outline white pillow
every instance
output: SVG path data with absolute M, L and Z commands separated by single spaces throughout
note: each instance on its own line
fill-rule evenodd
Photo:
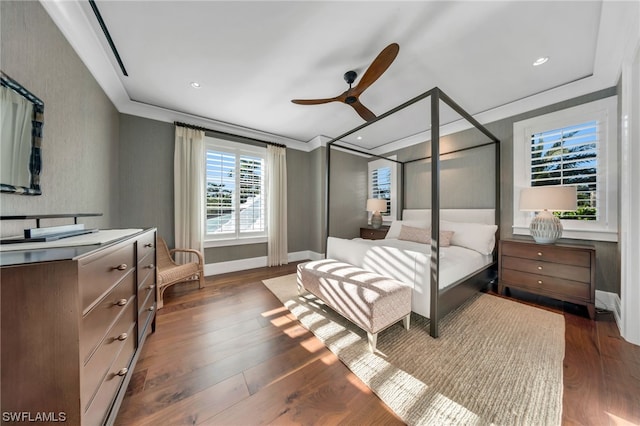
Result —
M 387 239 L 398 239 L 401 231 L 402 225 L 425 229 L 429 227 L 429 225 L 426 221 L 414 220 L 408 220 L 404 221 L 400 220 L 394 220 L 391 224 L 389 229 L 385 237 Z
M 495 234 L 498 227 L 495 225 L 490 225 L 475 223 L 451 222 L 442 220 L 440 226 L 444 229 L 454 231 L 451 241 L 451 245 L 459 246 L 471 249 L 485 255 L 489 255 L 493 252 L 495 245 Z

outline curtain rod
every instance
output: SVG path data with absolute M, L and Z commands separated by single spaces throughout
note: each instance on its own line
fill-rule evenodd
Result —
M 182 127 L 189 128 L 196 130 L 200 130 L 206 132 L 210 132 L 222 135 L 242 138 L 256 142 L 274 146 L 283 148 L 287 148 L 286 145 L 273 142 L 270 142 L 249 137 L 242 136 L 216 130 L 194 125 L 176 121 L 174 125 Z

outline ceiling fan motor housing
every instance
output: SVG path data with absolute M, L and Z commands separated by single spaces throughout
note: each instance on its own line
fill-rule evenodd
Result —
M 357 77 L 357 73 L 355 71 L 351 70 L 352 71 L 347 71 L 344 75 L 344 80 L 350 85 L 355 81 Z

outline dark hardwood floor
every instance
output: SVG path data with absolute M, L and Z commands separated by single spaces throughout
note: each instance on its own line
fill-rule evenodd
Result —
M 366 425 L 403 423 L 377 397 L 307 330 L 303 328 L 260 281 L 266 279 L 295 272 L 295 263 L 282 267 L 264 268 L 207 278 L 206 288 L 198 290 L 196 284 L 181 284 L 165 291 L 165 308 L 158 312 L 156 333 L 148 337 L 117 419 L 119 425 L 147 424 L 152 425 L 205 424 L 227 425 L 280 424 L 349 424 Z M 609 313 L 598 313 L 597 321 L 590 321 L 581 307 L 514 292 L 511 297 L 564 314 L 566 326 L 564 373 L 563 425 L 640 425 L 640 347 L 629 344 L 620 337 L 614 320 Z

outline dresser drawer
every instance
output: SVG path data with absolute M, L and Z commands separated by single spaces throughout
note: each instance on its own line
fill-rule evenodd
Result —
M 156 288 L 155 275 L 150 273 L 146 278 L 140 285 L 137 291 L 137 304 L 138 312 L 142 311 L 147 299 L 149 294 L 153 295 L 155 301 L 155 292 Z
M 93 397 L 99 385 L 104 378 L 109 368 L 112 364 L 116 356 L 125 345 L 127 340 L 136 340 L 134 324 L 136 320 L 135 304 L 131 303 L 124 310 L 113 327 L 109 330 L 97 349 L 82 369 L 81 384 L 81 395 L 83 408 L 86 408 Z
M 82 260 L 79 267 L 79 272 L 80 292 L 83 314 L 87 312 L 97 300 L 102 298 L 115 284 L 128 274 L 132 272 L 135 268 L 134 257 L 134 248 L 133 244 L 129 243 L 117 246 L 111 249 L 106 249 L 106 253 L 102 253 L 94 255 Z
M 591 266 L 591 259 L 589 251 L 581 249 L 572 249 L 565 247 L 561 247 L 549 245 L 531 244 L 516 243 L 509 241 L 501 241 L 502 256 L 509 256 L 530 259 L 534 259 L 551 262 L 590 268 Z
M 98 344 L 103 338 L 116 320 L 119 314 L 126 309 L 129 304 L 135 305 L 135 286 L 134 279 L 135 275 L 131 273 L 126 276 L 118 285 L 101 300 L 94 307 L 86 316 L 82 318 L 80 336 L 80 359 L 85 362 Z
M 135 351 L 136 345 L 136 339 L 126 339 L 121 350 L 116 359 L 110 367 L 93 399 L 90 403 L 89 407 L 84 414 L 82 424 L 85 425 L 99 425 L 103 424 L 116 394 L 131 366 L 131 361 Z M 132 328 L 131 333 L 135 332 Z
M 139 311 L 138 316 L 138 337 L 139 341 L 143 339 L 145 328 L 150 320 L 155 314 L 156 306 L 155 301 L 155 292 L 151 292 L 144 301 L 142 307 Z
M 558 278 L 589 283 L 591 278 L 591 270 L 588 268 L 577 266 L 521 258 L 508 256 L 502 256 L 502 268 L 509 269 Z
M 155 232 L 149 232 L 140 236 L 137 241 L 137 261 L 140 262 L 144 258 L 155 251 L 156 240 L 156 236 Z
M 502 268 L 501 279 L 506 287 L 516 283 L 516 287 L 536 294 L 540 294 L 565 300 L 579 299 L 585 301 L 590 301 L 590 284 L 586 283 L 569 280 L 536 274 Z
M 149 278 L 149 276 L 155 276 L 155 257 L 153 252 L 150 253 L 139 262 L 137 267 L 138 285 L 141 285 L 141 283 Z

